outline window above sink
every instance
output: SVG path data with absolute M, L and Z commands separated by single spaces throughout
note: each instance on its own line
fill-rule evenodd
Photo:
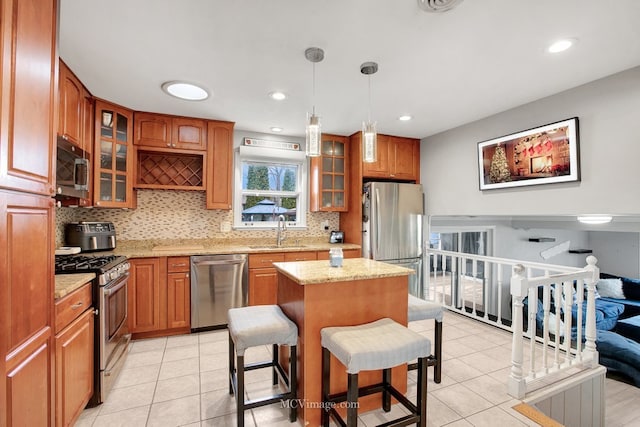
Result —
M 277 227 L 278 215 L 284 215 L 287 228 L 306 228 L 307 196 L 307 161 L 304 152 L 292 150 L 247 146 L 239 146 L 236 153 L 235 172 L 234 215 L 234 229 L 271 229 Z

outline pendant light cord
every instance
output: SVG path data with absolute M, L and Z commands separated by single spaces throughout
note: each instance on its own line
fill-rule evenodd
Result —
M 312 65 L 312 115 L 315 115 L 315 62 L 313 62 Z
M 371 75 L 368 75 L 368 122 L 371 123 Z

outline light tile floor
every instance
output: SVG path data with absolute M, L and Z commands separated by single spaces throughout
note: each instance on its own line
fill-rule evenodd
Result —
M 112 391 L 103 405 L 84 410 L 76 426 L 235 426 L 235 400 L 228 393 L 227 370 L 227 332 L 225 330 L 187 335 L 136 341 L 132 343 L 126 363 Z M 453 313 L 446 312 L 443 329 L 443 377 L 440 385 L 432 381 L 433 370 L 429 367 L 428 398 L 428 425 L 456 427 L 471 426 L 512 426 L 537 425 L 510 409 L 517 402 L 506 394 L 506 384 L 509 373 L 511 339 L 509 333 Z M 608 378 L 606 382 L 607 406 L 607 427 L 640 425 L 640 411 L 637 404 L 640 399 L 640 389 Z M 245 426 L 298 426 L 288 422 L 287 411 L 276 404 L 246 412 Z M 270 391 L 270 371 L 262 370 L 247 373 L 247 393 L 251 398 Z M 361 425 L 370 426 L 383 422 L 390 415 L 378 410 L 360 415 Z M 245 359 L 252 361 L 268 359 L 270 352 L 268 346 L 249 349 Z M 411 328 L 433 339 L 433 321 L 411 322 Z M 409 389 L 407 394 L 415 399 L 416 385 L 416 371 L 409 372 Z M 404 409 L 396 405 L 390 414 L 391 418 Z

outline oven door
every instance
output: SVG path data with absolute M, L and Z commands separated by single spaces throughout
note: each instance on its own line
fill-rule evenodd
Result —
M 98 395 L 99 403 L 104 401 L 125 361 L 131 336 L 127 329 L 127 285 L 129 277 L 128 273 L 100 288 L 99 332 L 100 342 L 99 357 L 100 371 L 99 376 Z

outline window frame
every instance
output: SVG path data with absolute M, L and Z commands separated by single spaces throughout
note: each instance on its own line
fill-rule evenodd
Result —
M 296 221 L 286 221 L 286 227 L 293 229 L 307 229 L 308 191 L 308 162 L 304 152 L 289 150 L 261 147 L 239 146 L 236 151 L 234 163 L 234 170 L 233 225 L 234 229 L 247 230 L 273 229 L 277 227 L 277 221 L 260 221 L 250 222 L 242 220 L 242 201 L 244 195 L 263 195 L 267 197 L 280 196 L 291 197 L 291 192 L 285 192 L 269 190 L 243 190 L 242 179 L 243 164 L 247 162 L 284 165 L 295 165 L 298 169 L 296 180 L 296 191 L 293 193 L 297 195 L 296 212 Z

